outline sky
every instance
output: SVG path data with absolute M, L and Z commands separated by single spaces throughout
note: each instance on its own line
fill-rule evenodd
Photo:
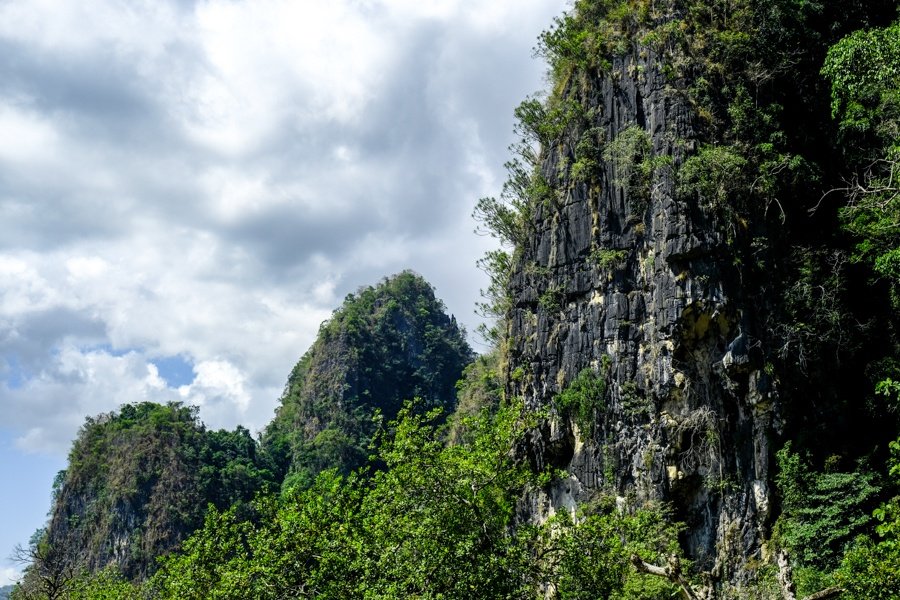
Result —
M 475 234 L 471 213 L 477 198 L 500 193 L 513 135 L 515 105 L 544 88 L 545 66 L 532 56 L 536 38 L 568 5 L 561 0 L 0 0 L 0 477 L 0 586 L 16 578 L 19 567 L 6 558 L 46 521 L 51 485 L 84 419 L 135 401 L 179 401 L 198 406 L 208 427 L 261 429 L 271 419 L 290 369 L 311 344 L 319 326 L 349 293 L 409 267 L 424 276 L 457 319 L 472 332 L 480 321 L 473 308 L 487 280 L 474 263 L 495 241 Z

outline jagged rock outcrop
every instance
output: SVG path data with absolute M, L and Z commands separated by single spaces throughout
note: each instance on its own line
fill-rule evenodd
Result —
M 512 305 L 509 321 L 510 370 L 509 393 L 523 396 L 530 408 L 552 408 L 551 415 L 532 435 L 527 450 L 537 469 L 549 465 L 567 470 L 568 476 L 529 500 L 533 519 L 563 508 L 572 508 L 596 493 L 610 493 L 634 500 L 664 499 L 672 503 L 677 518 L 686 522 L 685 547 L 698 568 L 723 581 L 738 580 L 748 561 L 762 558 L 773 499 L 771 479 L 772 440 L 781 426 L 778 386 L 765 365 L 761 348 L 769 304 L 759 289 L 749 288 L 735 259 L 742 232 L 759 224 L 739 224 L 713 203 L 680 190 L 676 174 L 701 145 L 696 108 L 686 90 L 688 82 L 671 75 L 671 62 L 679 50 L 633 42 L 627 51 L 616 54 L 604 70 L 575 69 L 554 103 L 576 102 L 585 118 L 542 152 L 539 173 L 554 191 L 550 200 L 536 204 L 529 239 L 519 248 L 510 282 Z M 603 406 L 596 406 L 590 432 L 554 400 L 586 368 L 607 381 Z M 594 173 L 585 178 L 573 169 L 586 139 L 606 151 L 596 151 Z
M 442 407 L 448 415 L 456 406 L 455 383 L 474 356 L 454 318 L 446 314 L 443 303 L 435 297 L 433 288 L 419 275 L 406 271 L 348 296 L 344 303 L 321 328 L 317 340 L 292 371 L 275 418 L 267 428 L 263 440 L 263 447 L 287 476 L 286 485 L 307 485 L 319 471 L 335 467 L 345 473 L 366 463 L 377 426 L 376 414 L 384 423 L 395 418 L 404 401 L 419 398 L 418 410 Z

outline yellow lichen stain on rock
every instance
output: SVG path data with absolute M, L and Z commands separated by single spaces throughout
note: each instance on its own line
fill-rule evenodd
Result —
M 701 313 L 696 319 L 693 328 L 694 339 L 701 339 L 705 337 L 709 329 L 711 320 L 709 315 L 706 313 Z
M 705 306 L 703 302 L 695 302 L 684 308 L 679 319 L 679 338 L 682 343 L 698 342 L 710 335 L 727 336 L 731 328 L 731 324 L 727 316 L 723 311 L 717 310 L 710 312 L 709 308 Z

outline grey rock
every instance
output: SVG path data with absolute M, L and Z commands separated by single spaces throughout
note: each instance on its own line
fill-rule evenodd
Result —
M 688 556 L 716 581 L 738 583 L 746 576 L 746 563 L 762 557 L 771 505 L 770 439 L 780 428 L 776 383 L 753 358 L 761 307 L 750 301 L 730 256 L 727 222 L 695 199 L 678 196 L 673 171 L 699 146 L 692 111 L 679 87 L 665 79 L 660 58 L 651 49 L 638 47 L 613 62 L 611 72 L 597 77 L 579 91 L 596 117 L 591 125 L 611 140 L 630 126 L 638 126 L 648 135 L 655 155 L 671 157 L 670 166 L 656 168 L 648 189 L 634 190 L 617 182 L 616 165 L 604 161 L 590 184 L 575 181 L 558 165 L 574 161 L 575 135 L 542 154 L 542 173 L 564 200 L 555 206 L 538 205 L 533 222 L 534 236 L 523 248 L 510 284 L 514 302 L 509 321 L 511 367 L 524 366 L 528 376 L 508 383 L 508 394 L 521 396 L 530 408 L 553 408 L 554 397 L 584 368 L 608 364 L 607 408 L 598 416 L 593 437 L 581 432 L 573 422 L 552 416 L 531 434 L 525 450 L 535 468 L 553 466 L 566 469 L 570 477 L 523 501 L 523 518 L 539 521 L 601 493 L 634 500 L 667 500 L 687 526 L 685 540 Z M 566 302 L 560 311 L 549 311 L 536 300 L 545 289 L 565 289 Z M 590 258 L 593 249 L 625 250 L 625 258 L 614 265 L 601 265 Z M 525 265 L 537 265 L 545 277 L 526 276 Z

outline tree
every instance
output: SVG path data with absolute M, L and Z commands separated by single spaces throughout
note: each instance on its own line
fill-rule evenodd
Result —
M 27 547 L 18 545 L 13 550 L 12 560 L 25 566 L 25 576 L 22 582 L 16 586 L 11 596 L 12 600 L 55 600 L 63 597 L 76 574 L 76 566 L 73 549 L 50 543 L 46 529 L 37 529 L 30 539 Z
M 863 467 L 848 473 L 830 469 L 823 472 L 813 471 L 808 464 L 808 458 L 793 451 L 793 445 L 789 442 L 777 454 L 779 470 L 775 480 L 782 498 L 782 513 L 777 528 L 780 541 L 792 554 L 799 565 L 825 572 L 833 570 L 839 562 L 846 548 L 856 536 L 868 530 L 872 522 L 871 511 L 880 491 L 875 474 Z
M 493 417 L 486 411 L 477 417 L 466 419 L 463 431 L 465 445 L 445 446 L 437 425 L 440 414 L 433 411 L 425 416 L 416 415 L 411 405 L 402 410 L 391 434 L 383 439 L 380 455 L 387 469 L 374 475 L 372 485 L 361 506 L 362 546 L 366 590 L 377 597 L 521 598 L 533 585 L 523 532 L 513 533 L 515 503 L 529 478 L 526 469 L 510 460 L 509 451 L 524 426 L 519 405 L 501 407 Z
M 677 572 L 654 566 L 658 562 L 681 565 L 678 535 L 681 527 L 661 505 L 648 505 L 635 509 L 617 506 L 613 498 L 606 497 L 582 508 L 578 520 L 573 520 L 570 514 L 562 512 L 554 522 L 555 535 L 550 538 L 547 553 L 551 570 L 550 578 L 559 598 L 569 600 L 586 600 L 598 598 L 636 599 L 643 598 L 667 598 L 676 596 L 679 585 L 675 583 L 679 577 L 684 582 L 683 586 L 692 591 L 680 567 Z
M 878 523 L 876 528 L 877 540 L 860 535 L 844 557 L 836 578 L 847 590 L 847 598 L 854 600 L 887 600 L 900 597 L 900 494 L 880 506 L 873 514 Z M 890 443 L 891 457 L 888 473 L 895 490 L 900 490 L 900 438 Z
M 260 599 L 289 597 L 298 598 L 344 598 L 354 596 L 354 580 L 353 541 L 356 536 L 355 515 L 358 507 L 360 487 L 355 477 L 346 479 L 332 471 L 323 471 L 309 488 L 280 496 L 261 496 L 253 502 L 250 518 L 245 520 L 234 510 L 219 512 L 211 507 L 203 526 L 184 543 L 180 551 L 165 559 L 160 570 L 146 586 L 153 596 L 163 599 L 191 599 L 251 597 Z
M 842 190 L 848 199 L 841 215 L 846 229 L 858 237 L 857 258 L 869 262 L 878 274 L 891 282 L 895 306 L 900 306 L 898 287 L 900 283 L 900 22 L 886 28 L 857 31 L 841 40 L 830 49 L 822 72 L 831 84 L 832 111 L 839 124 L 848 159 L 854 171 Z

